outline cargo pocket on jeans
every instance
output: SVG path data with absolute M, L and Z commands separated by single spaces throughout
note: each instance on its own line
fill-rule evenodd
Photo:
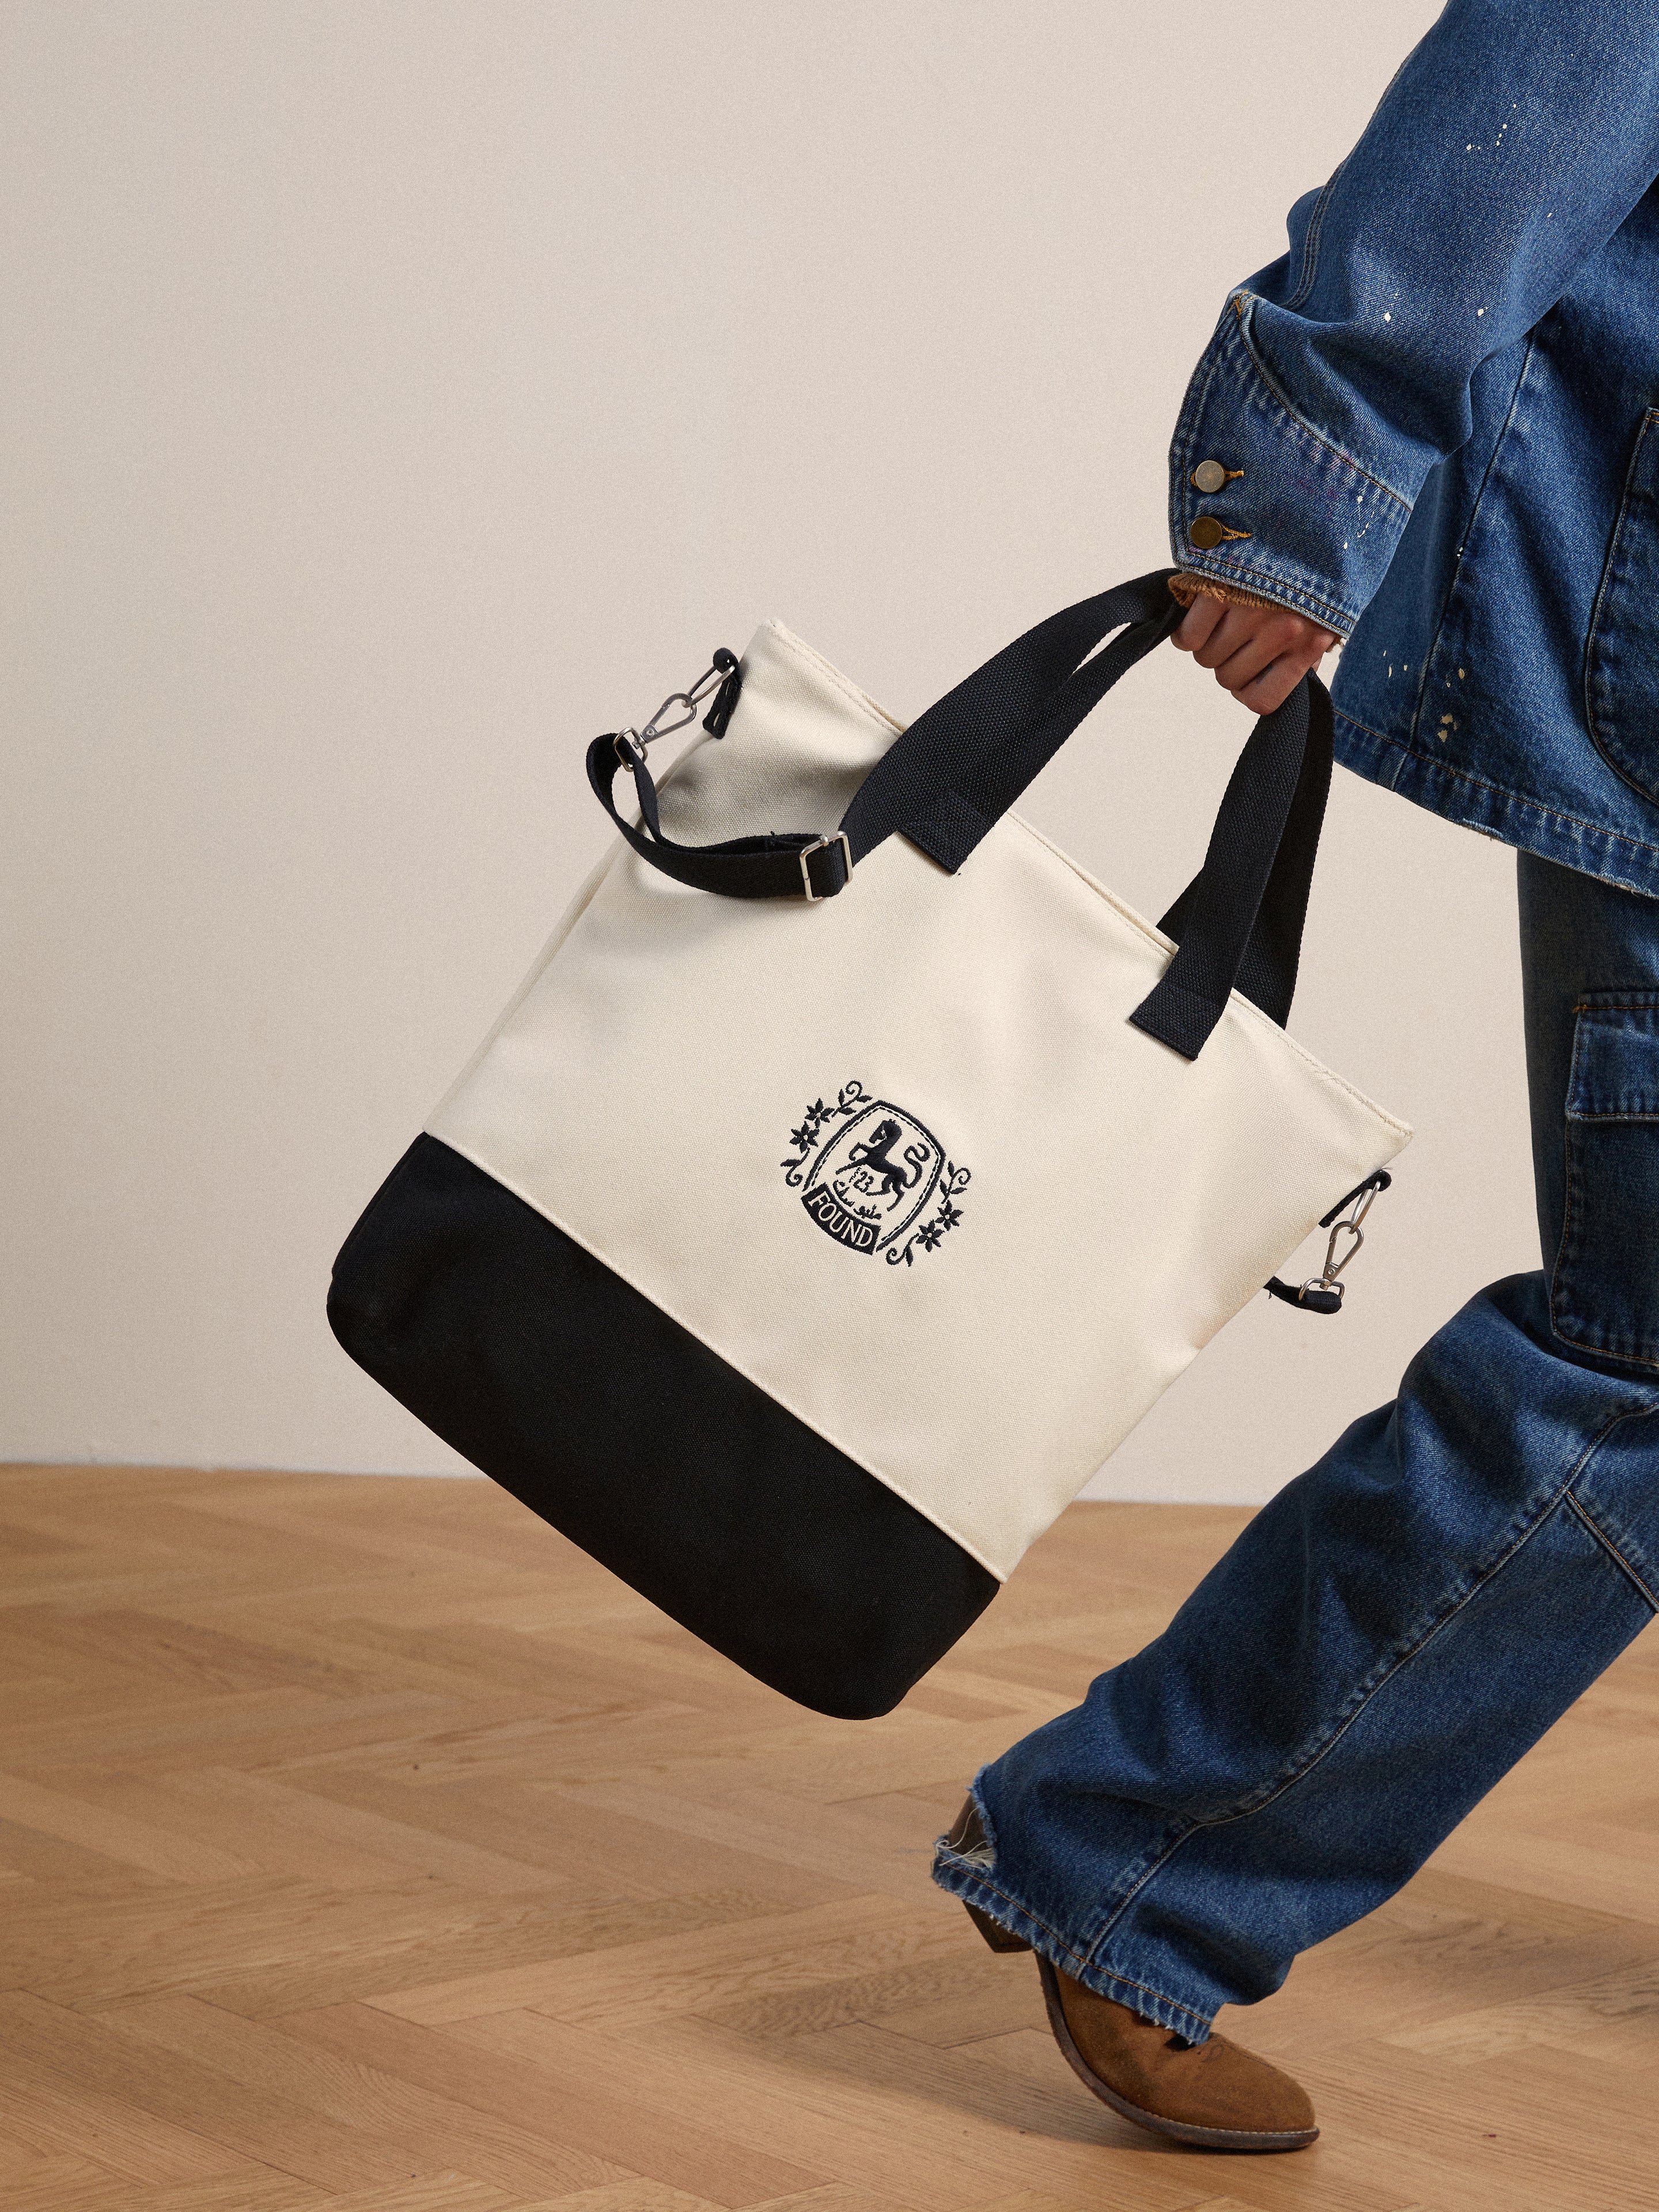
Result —
M 1620 509 L 1596 598 L 1586 647 L 1584 692 L 1588 726 L 1597 749 L 1620 776 L 1649 800 L 1659 800 L 1659 676 L 1654 647 L 1655 609 L 1659 606 L 1659 409 L 1644 416 L 1628 470 Z
M 1562 1340 L 1606 1358 L 1659 1368 L 1659 989 L 1587 992 L 1578 1004 L 1565 1111 L 1565 1198 L 1564 1226 L 1551 1289 L 1552 1326 Z

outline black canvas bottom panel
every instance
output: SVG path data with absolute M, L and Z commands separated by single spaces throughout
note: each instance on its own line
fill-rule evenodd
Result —
M 694 1633 L 784 1695 L 829 1715 L 860 1718 L 884 1713 L 957 1639 L 997 1593 L 997 1579 L 932 1522 L 806 1426 L 522 1200 L 436 1139 L 420 1136 L 374 1198 L 337 1260 L 328 1315 L 344 1350 L 422 1421 L 531 1509 Z

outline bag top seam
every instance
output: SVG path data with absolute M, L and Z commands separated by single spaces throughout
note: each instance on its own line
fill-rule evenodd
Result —
M 1344 1093 L 1405 1143 L 1415 1134 L 1411 1125 L 1399 1120 L 1347 1079 L 1329 1068 L 1236 988 L 1229 994 L 1229 1006 L 1272 1033 L 1312 1073 Z M 1024 817 L 1010 810 L 1001 820 L 1017 826 L 1066 868 L 1149 943 L 1166 954 L 1175 951 L 1175 942 L 1142 917 Z
M 763 624 L 763 632 L 775 640 L 779 646 L 831 684 L 866 720 L 894 739 L 905 735 L 907 726 L 855 684 L 821 653 L 775 617 Z

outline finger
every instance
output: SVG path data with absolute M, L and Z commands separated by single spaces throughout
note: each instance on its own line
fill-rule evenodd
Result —
M 1288 613 L 1273 616 L 1257 615 L 1235 651 L 1214 667 L 1218 682 L 1235 695 L 1284 654 L 1316 659 L 1324 648 L 1314 641 L 1326 635 L 1298 616 Z
M 1310 669 L 1316 665 L 1322 655 L 1306 650 L 1281 655 L 1262 672 L 1232 694 L 1241 704 L 1259 715 L 1273 712 L 1286 700 Z
M 1225 611 L 1223 603 L 1209 596 L 1199 596 L 1189 606 L 1172 635 L 1172 641 L 1177 648 L 1184 652 L 1196 651 L 1207 639 Z
M 1259 611 L 1223 604 L 1220 620 L 1212 626 L 1202 643 L 1194 652 L 1198 665 L 1214 670 L 1247 642 L 1261 619 Z
M 1237 696 L 1244 688 L 1264 673 L 1291 648 L 1290 641 L 1269 630 L 1257 630 L 1214 668 L 1216 682 Z

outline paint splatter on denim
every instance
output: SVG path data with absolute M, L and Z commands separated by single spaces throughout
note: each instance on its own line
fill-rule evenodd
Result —
M 1340 756 L 1350 768 L 1444 815 L 1560 863 L 1659 895 L 1659 11 L 1647 0 L 1454 0 L 1396 76 L 1362 139 L 1328 185 L 1291 210 L 1288 252 L 1237 289 L 1193 378 L 1172 446 L 1170 525 L 1182 567 L 1297 609 L 1349 638 L 1334 678 Z

